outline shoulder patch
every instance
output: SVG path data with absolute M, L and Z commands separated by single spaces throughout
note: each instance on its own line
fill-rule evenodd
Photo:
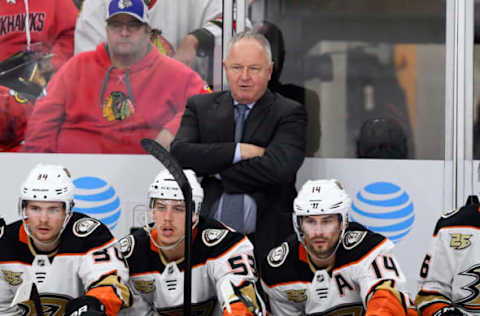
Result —
M 89 217 L 85 217 L 76 221 L 73 226 L 73 233 L 78 237 L 85 237 L 89 235 L 101 224 L 98 220 Z
M 343 240 L 343 244 L 344 248 L 348 250 L 352 249 L 362 242 L 365 237 L 368 233 L 365 231 L 347 231 L 344 236 Z
M 458 212 L 461 208 L 457 208 L 457 209 L 448 210 L 444 212 L 441 216 L 443 218 L 448 218 L 452 216 Z
M 205 244 L 210 247 L 214 246 L 221 242 L 224 239 L 228 232 L 228 230 L 224 229 L 207 229 L 202 232 L 202 239 Z
M 20 285 L 23 281 L 22 277 L 21 276 L 23 272 L 17 272 L 6 270 L 1 270 L 3 274 L 3 277 L 6 282 L 12 286 L 16 286 Z
M 125 237 L 121 239 L 120 239 L 118 243 L 120 247 L 120 250 L 122 254 L 125 259 L 129 258 L 133 252 L 133 251 L 135 244 L 135 240 L 133 236 L 131 235 L 129 235 Z
M 269 253 L 267 257 L 267 260 L 270 266 L 274 267 L 278 267 L 282 265 L 287 257 L 289 252 L 289 247 L 287 242 L 283 242 L 282 245 L 276 248 L 272 249 Z

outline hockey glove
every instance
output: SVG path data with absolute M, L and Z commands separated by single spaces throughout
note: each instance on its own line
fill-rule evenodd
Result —
M 96 298 L 92 296 L 84 295 L 72 300 L 67 303 L 65 315 L 68 316 L 106 316 L 105 310 L 105 306 Z
M 442 308 L 433 314 L 432 316 L 464 316 L 465 314 L 460 310 L 455 307 L 451 306 L 446 307 Z

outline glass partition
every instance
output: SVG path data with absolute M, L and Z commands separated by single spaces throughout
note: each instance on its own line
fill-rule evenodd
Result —
M 250 6 L 250 18 L 257 29 L 264 31 L 273 42 L 276 67 L 270 88 L 305 105 L 309 115 L 308 142 L 308 156 L 331 158 L 387 158 L 444 159 L 445 101 L 445 1 L 432 0 L 424 1 L 374 1 L 370 0 L 300 1 L 256 1 Z

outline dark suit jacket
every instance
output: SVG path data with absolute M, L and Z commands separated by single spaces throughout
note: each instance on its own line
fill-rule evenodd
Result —
M 233 100 L 229 91 L 194 96 L 188 100 L 181 124 L 171 147 L 171 152 L 184 169 L 193 169 L 198 175 L 204 177 L 202 184 L 205 194 L 202 213 L 207 216 L 213 214 L 212 205 L 223 192 L 232 193 L 245 193 L 251 195 L 257 203 L 257 221 L 255 237 L 257 260 L 261 260 L 268 250 L 293 231 L 291 219 L 291 213 L 293 209 L 293 200 L 296 195 L 295 184 L 296 174 L 304 159 L 306 136 L 307 117 L 304 109 L 300 104 L 268 91 L 258 100 L 246 119 L 242 142 L 256 145 L 266 148 L 263 156 L 232 163 L 235 149 L 234 134 L 234 113 Z M 221 175 L 221 181 L 213 177 L 217 173 Z

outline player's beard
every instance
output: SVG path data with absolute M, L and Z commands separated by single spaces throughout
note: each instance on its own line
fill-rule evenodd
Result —
M 336 251 L 337 247 L 340 237 L 340 232 L 339 234 L 335 236 L 330 238 L 326 237 L 317 237 L 310 239 L 306 240 L 306 246 L 307 246 L 310 253 L 314 256 L 320 259 L 324 259 L 328 258 Z M 314 241 L 319 239 L 323 240 L 327 243 L 323 245 L 322 246 L 318 246 L 314 244 Z

